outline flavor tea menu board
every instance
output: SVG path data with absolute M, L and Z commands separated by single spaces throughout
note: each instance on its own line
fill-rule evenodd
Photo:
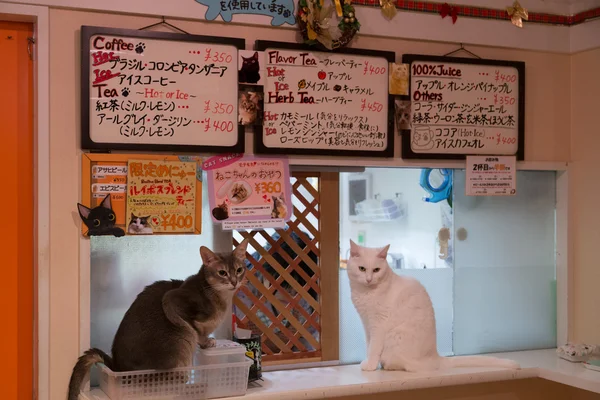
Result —
M 467 155 L 514 155 L 521 161 L 524 157 L 524 106 L 525 64 L 520 62 L 428 56 L 421 55 L 403 55 L 403 63 L 410 64 L 411 132 L 402 135 L 402 158 L 463 158 Z
M 256 152 L 271 154 L 301 154 L 336 156 L 393 157 L 393 123 L 390 117 L 393 113 L 393 104 L 388 93 L 388 64 L 394 57 L 393 53 L 359 50 L 348 52 L 325 53 L 306 50 L 301 46 L 259 41 L 256 48 L 264 52 L 266 79 L 264 87 L 264 112 L 262 133 L 256 135 Z
M 82 149 L 124 150 L 209 151 L 214 152 L 243 150 L 243 127 L 238 126 L 237 118 L 238 112 L 238 63 L 237 50 L 245 46 L 245 40 L 176 34 L 90 27 L 82 27 Z

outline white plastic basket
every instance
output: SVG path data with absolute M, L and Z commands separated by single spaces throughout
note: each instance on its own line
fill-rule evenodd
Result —
M 162 400 L 173 399 L 181 400 L 188 399 L 207 399 L 245 395 L 247 389 L 249 369 L 254 361 L 247 359 L 242 362 L 188 367 L 162 371 L 154 370 L 123 372 L 114 372 L 104 365 L 100 364 L 100 388 L 111 400 L 144 399 Z

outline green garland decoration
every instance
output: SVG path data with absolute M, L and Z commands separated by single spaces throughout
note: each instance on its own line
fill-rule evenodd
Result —
M 297 18 L 301 34 L 305 44 L 312 45 L 321 45 L 329 50 L 333 50 L 347 46 L 352 40 L 356 34 L 360 29 L 360 24 L 356 16 L 355 9 L 351 3 L 351 0 L 336 0 L 343 1 L 342 10 L 342 17 L 338 25 L 338 27 L 342 34 L 338 39 L 331 41 L 331 46 L 324 45 L 323 40 L 318 40 L 323 33 L 319 25 L 314 23 L 316 18 L 311 15 L 310 8 L 308 2 L 311 2 L 311 7 L 320 10 L 323 8 L 322 0 L 299 0 L 299 4 Z

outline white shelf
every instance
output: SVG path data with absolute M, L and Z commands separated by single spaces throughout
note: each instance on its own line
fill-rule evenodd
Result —
M 288 400 L 306 400 L 355 395 L 365 395 L 378 393 L 459 385 L 532 378 L 541 378 L 585 390 L 600 393 L 600 372 L 591 371 L 578 364 L 572 363 L 558 358 L 554 349 L 495 354 L 499 357 L 515 360 L 521 364 L 522 370 L 510 370 L 495 368 L 460 368 L 430 373 L 415 373 L 386 371 L 364 372 L 356 365 L 280 371 L 263 373 L 262 387 L 249 389 L 246 396 L 228 398 L 232 400 L 278 400 L 284 398 Z M 80 396 L 80 400 L 109 400 L 98 388 Z

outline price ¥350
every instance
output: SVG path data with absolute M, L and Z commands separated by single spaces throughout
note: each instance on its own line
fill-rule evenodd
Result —
M 255 188 L 254 189 L 257 194 L 264 193 L 280 193 L 281 191 L 281 183 L 279 182 L 264 182 L 264 181 L 255 184 Z
M 166 230 L 172 230 L 172 231 L 180 229 L 190 229 L 193 224 L 193 219 L 191 215 L 169 214 L 161 214 L 161 220 L 160 225 Z

